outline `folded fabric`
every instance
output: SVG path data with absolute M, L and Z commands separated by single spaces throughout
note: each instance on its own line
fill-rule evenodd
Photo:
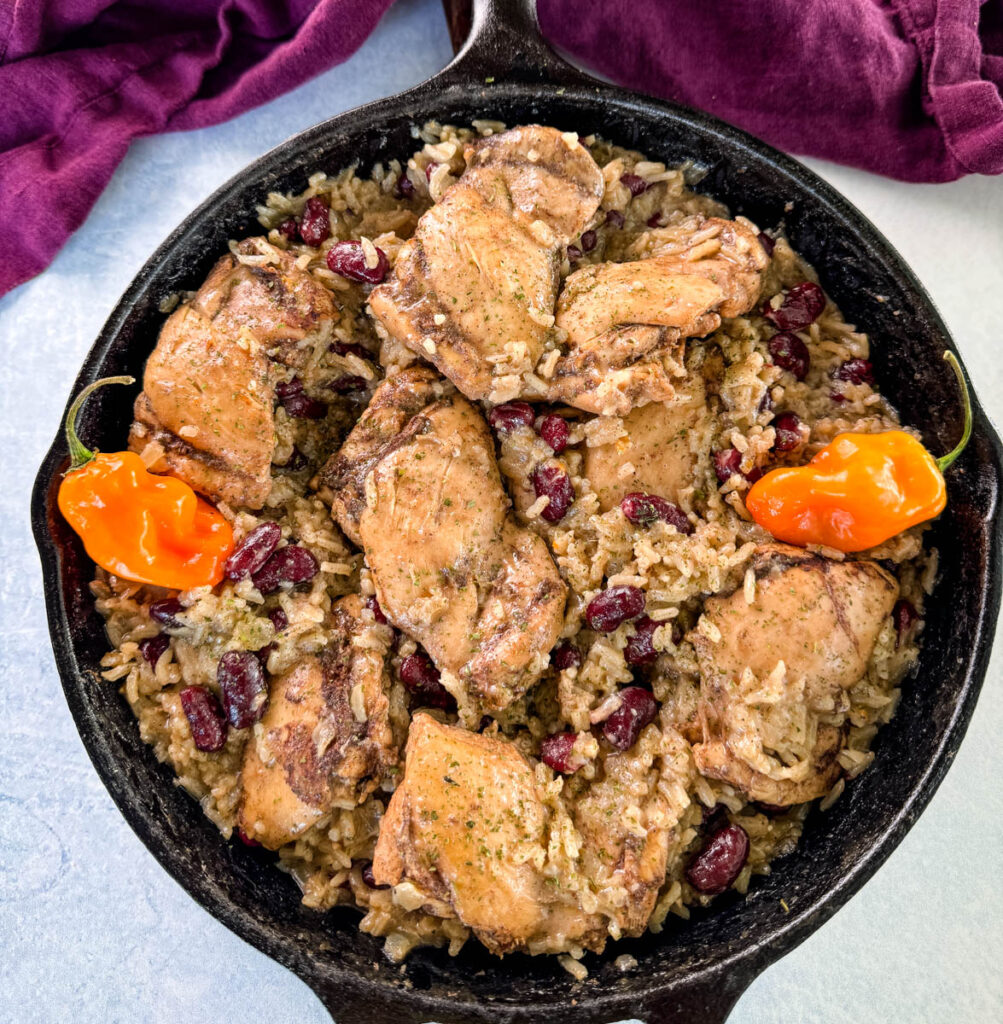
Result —
M 1003 172 L 1003 0 L 685 0 L 608 0 L 583 6 L 579 0 L 539 0 L 540 22 L 547 39 L 595 69 L 628 86 L 707 110 L 795 153 L 816 155 L 906 180 L 946 182 L 966 174 Z M 218 123 L 275 97 L 351 55 L 370 33 L 392 0 L 53 0 L 0 6 L 0 94 L 6 98 L 0 124 L 0 222 L 5 242 L 0 268 L 0 295 L 42 270 L 86 216 L 134 137 Z

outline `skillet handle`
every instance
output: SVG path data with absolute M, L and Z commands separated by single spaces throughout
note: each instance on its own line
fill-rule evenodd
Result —
M 735 1004 L 754 978 L 739 966 L 724 974 L 713 970 L 710 975 L 702 975 L 689 985 L 684 982 L 675 988 L 668 997 L 644 1005 L 638 1016 L 647 1024 L 725 1024 Z
M 594 80 L 559 57 L 544 40 L 540 32 L 535 0 L 442 0 L 450 37 L 456 56 L 442 74 L 448 78 L 457 78 L 469 83 L 482 82 L 486 79 L 513 80 L 562 84 L 596 84 Z

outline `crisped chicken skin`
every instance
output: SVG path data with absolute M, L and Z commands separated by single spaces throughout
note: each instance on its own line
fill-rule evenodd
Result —
M 213 499 L 259 509 L 269 493 L 274 443 L 273 391 L 269 379 L 269 358 L 295 368 L 303 365 L 311 350 L 302 343 L 336 314 L 330 293 L 306 272 L 295 267 L 293 257 L 253 238 L 237 246 L 242 255 L 269 254 L 275 262 L 249 267 L 230 254 L 219 261 L 192 300 L 178 308 L 165 323 L 144 371 L 144 389 L 136 401 L 129 447 L 140 452 L 152 440 L 161 446 L 164 454 L 151 466 L 155 472 L 170 472 Z
M 450 676 L 475 704 L 493 712 L 503 709 L 538 682 L 562 625 L 566 588 L 542 539 L 516 524 L 500 481 L 491 434 L 478 410 L 450 389 L 444 393 L 430 369 L 413 367 L 380 385 L 366 414 L 321 474 L 323 493 L 329 494 L 340 526 L 362 543 L 384 615 L 396 626 L 423 644 L 436 665 Z M 422 394 L 429 403 L 421 409 L 414 408 Z
M 734 317 L 748 311 L 757 299 L 768 258 L 749 221 L 694 217 L 665 233 L 665 241 L 647 258 L 621 263 L 594 264 L 573 272 L 566 280 L 557 303 L 556 325 L 568 334 L 568 351 L 556 364 L 550 397 L 598 414 L 623 415 L 635 406 L 672 399 L 678 379 L 686 374 L 681 365 L 682 338 L 707 335 L 720 325 L 722 317 Z
M 691 376 L 681 383 L 674 399 L 666 402 L 653 402 L 633 410 L 622 419 L 626 435 L 608 444 L 585 449 L 584 473 L 599 498 L 600 509 L 604 512 L 619 504 L 624 495 L 634 492 L 650 493 L 677 502 L 679 491 L 695 483 L 701 445 L 697 442 L 706 428 L 709 419 L 703 382 L 699 376 Z
M 468 169 L 440 201 L 421 217 L 414 236 L 400 249 L 392 277 L 370 293 L 370 309 L 392 336 L 432 363 L 469 398 L 500 400 L 499 377 L 511 389 L 512 362 L 534 368 L 544 349 L 553 314 L 559 279 L 558 248 L 581 231 L 598 208 L 604 189 L 601 172 L 584 146 L 549 127 L 528 126 L 501 133 L 467 148 Z
M 705 775 L 730 782 L 753 799 L 781 805 L 804 802 L 825 794 L 838 776 L 848 690 L 862 678 L 880 632 L 898 597 L 898 582 L 874 561 L 837 562 L 785 545 L 773 544 L 759 548 L 752 563 L 757 582 L 754 602 L 748 604 L 743 588 L 728 596 L 708 599 L 701 621 L 689 636 L 696 650 L 701 674 L 700 712 L 703 742 L 693 749 L 698 769 Z
M 243 790 L 238 820 L 243 833 L 274 850 L 295 838 L 330 812 L 335 803 L 361 802 L 397 764 L 399 746 L 390 716 L 390 679 L 386 664 L 389 632 L 385 627 L 366 625 L 360 617 L 362 604 L 359 595 L 350 595 L 338 601 L 331 614 L 332 641 L 319 655 L 307 657 L 271 682 L 268 709 L 246 747 L 241 779 Z M 355 642 L 366 632 L 365 645 Z

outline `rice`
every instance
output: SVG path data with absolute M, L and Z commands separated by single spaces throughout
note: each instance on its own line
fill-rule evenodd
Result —
M 582 664 L 546 673 L 536 693 L 510 709 L 496 726 L 531 753 L 541 737 L 568 728 L 580 733 L 575 749 L 587 765 L 564 779 L 537 762 L 537 782 L 550 816 L 549 844 L 538 852 L 540 869 L 576 896 L 585 912 L 614 914 L 630 896 L 606 868 L 586 869 L 583 837 L 567 811 L 590 792 L 598 746 L 590 730 L 620 707 L 619 689 L 635 677 L 623 654 L 633 627 L 593 636 L 582 626 L 586 601 L 606 586 L 627 585 L 644 589 L 657 652 L 672 657 L 673 672 L 650 679 L 662 713 L 631 750 L 643 791 L 618 809 L 626 828 L 642 840 L 652 828 L 669 828 L 669 863 L 647 927 L 655 933 L 710 901 L 687 881 L 685 867 L 706 836 L 705 814 L 716 808 L 748 833 L 751 853 L 734 886 L 740 893 L 798 843 L 807 805 L 768 815 L 728 784 L 697 774 L 685 733 L 695 720 L 700 678 L 690 629 L 716 644 L 722 634 L 699 610 L 707 596 L 739 590 L 751 606 L 758 590 L 750 559 L 765 537 L 745 511 L 746 475 L 775 458 L 771 408 L 793 411 L 811 432 L 796 460 L 805 461 L 842 430 L 876 432 L 899 426 L 895 411 L 868 384 L 844 383 L 834 401 L 831 374 L 843 361 L 869 358 L 869 339 L 830 302 L 820 318 L 798 336 L 811 352 L 811 370 L 802 382 L 782 373 L 769 357 L 767 322 L 755 313 L 725 321 L 707 341 L 689 344 L 683 373 L 699 373 L 710 352 L 721 361 L 721 385 L 713 410 L 687 437 L 699 471 L 678 500 L 695 527 L 688 535 L 663 522 L 636 527 L 615 507 L 606 510 L 585 469 L 585 453 L 622 442 L 628 430 L 619 416 L 571 417 L 567 462 L 576 495 L 571 511 L 556 525 L 541 518 L 549 500 L 532 492 L 531 469 L 553 453 L 533 430 L 516 430 L 504 437 L 498 463 L 524 523 L 544 536 L 571 591 L 562 636 L 580 641 Z M 362 289 L 326 268 L 325 251 L 340 240 L 361 239 L 369 267 L 379 246 L 393 263 L 420 216 L 462 174 L 464 143 L 503 130 L 501 122 L 477 121 L 471 130 L 429 123 L 411 133 L 422 145 L 405 163 L 392 159 L 361 178 L 356 167 L 311 175 L 307 189 L 297 195 L 269 194 L 257 212 L 267 238 L 233 253 L 248 266 L 269 263 L 285 250 L 337 296 L 339 319 L 305 339 L 304 390 L 331 403 L 323 421 L 292 419 L 277 409 L 275 463 L 291 467 L 277 472 L 262 512 L 223 508 L 239 539 L 267 519 L 279 523 L 284 540 L 309 546 L 321 568 L 308 588 L 264 596 L 247 580 L 180 594 L 182 624 L 154 666 L 145 661 L 140 644 L 159 633 L 148 606 L 165 594 L 99 572 L 91 587 L 112 647 L 101 663 L 105 680 L 119 687 L 137 718 L 140 734 L 227 839 L 236 829 L 245 745 L 261 741 L 260 729 L 230 730 L 224 750 L 210 754 L 196 750 L 178 696 L 183 685 L 201 685 L 217 693 L 216 662 L 224 650 L 263 651 L 271 675 L 328 645 L 327 615 L 340 595 L 376 592 L 368 572 L 311 487 L 310 479 L 355 423 L 378 380 L 414 362 L 415 356 L 373 324 Z M 421 894 L 373 889 L 362 880 L 361 865 L 370 860 L 390 793 L 379 789 L 360 804 L 336 808 L 278 852 L 278 866 L 295 880 L 308 907 L 321 910 L 348 903 L 362 908 L 361 930 L 385 938 L 388 956 L 398 960 L 418 945 L 442 946 L 455 956 L 470 934 L 458 920 L 424 913 Z M 603 171 L 605 193 L 596 223 L 597 244 L 577 264 L 642 257 L 672 240 L 672 229 L 694 214 L 721 215 L 724 207 L 686 187 L 688 168 L 671 168 L 591 137 L 586 141 Z M 882 629 L 863 678 L 847 693 L 846 744 L 839 757 L 843 775 L 819 804 L 826 810 L 873 760 L 871 745 L 878 728 L 890 720 L 917 655 L 916 639 L 900 639 L 890 618 Z M 936 553 L 923 550 L 922 528 L 914 528 L 870 553 L 892 565 L 904 597 L 921 612 L 937 575 Z M 561 353 L 552 343 L 534 366 L 525 345 L 515 340 L 495 357 L 493 403 L 544 390 Z M 285 238 L 278 226 L 318 195 L 330 206 L 331 237 L 317 249 Z M 816 276 L 780 236 L 764 284 L 767 295 Z M 742 680 L 749 702 L 783 702 L 788 684 L 781 664 L 770 678 Z M 741 470 L 720 486 L 707 453 L 729 447 L 741 454 Z M 559 961 L 578 980 L 587 976 L 582 948 L 568 947 Z M 330 398 L 329 383 L 347 375 L 364 381 L 362 392 Z M 651 186 L 634 199 L 620 180 L 625 173 L 637 174 Z M 351 710 L 359 721 L 366 717 L 361 694 L 352 693 Z M 417 648 L 402 637 L 395 664 Z M 289 622 L 279 633 L 269 615 L 279 609 Z M 401 176 L 411 183 L 411 199 L 398 199 Z M 534 313 L 542 326 L 553 327 L 551 311 Z M 625 972 L 637 964 L 625 954 L 615 962 Z M 629 480 L 637 467 L 625 461 L 620 476 Z M 623 227 L 605 218 L 610 210 L 623 215 Z M 580 144 L 576 133 L 566 132 L 569 149 Z M 360 346 L 370 359 L 338 346 Z

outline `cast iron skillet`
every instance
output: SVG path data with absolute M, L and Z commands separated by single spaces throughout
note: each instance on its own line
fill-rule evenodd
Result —
M 588 956 L 589 979 L 576 983 L 551 957 L 492 959 L 472 941 L 456 960 L 436 950 L 417 951 L 402 969 L 384 961 L 380 942 L 356 931 L 356 911 L 311 912 L 301 906 L 295 885 L 261 853 L 223 840 L 141 741 L 130 711 L 115 689 L 95 674 L 107 641 L 87 590 L 93 567 L 58 512 L 54 495 L 68 454 L 59 434 L 38 474 L 32 501 L 33 526 L 41 556 L 52 643 L 68 703 L 94 765 L 126 819 L 163 866 L 200 904 L 244 939 L 301 976 L 342 1024 L 397 1022 L 603 1022 L 635 1017 L 659 1024 L 688 1020 L 719 1023 L 754 977 L 826 921 L 879 867 L 926 806 L 958 749 L 986 669 L 1000 598 L 1000 441 L 977 404 L 972 443 L 949 476 L 949 507 L 930 537 L 941 552 L 942 575 L 929 610 L 918 676 L 906 684 L 902 707 L 876 740 L 876 760 L 827 815 L 813 814 L 798 852 L 777 863 L 772 876 L 756 880 L 748 897 L 719 901 L 713 912 L 668 925 L 664 934 L 612 945 L 604 957 Z M 672 164 L 690 159 L 705 174 L 697 186 L 766 228 L 782 222 L 794 246 L 810 260 L 848 319 L 870 330 L 878 384 L 935 452 L 947 451 L 958 438 L 962 415 L 956 385 L 940 356 L 952 343 L 929 297 L 895 251 L 862 215 L 805 167 L 711 117 L 599 83 L 565 64 L 539 38 L 533 0 L 475 0 L 471 35 L 454 62 L 440 74 L 406 93 L 345 113 L 295 137 L 251 165 L 195 210 L 149 259 L 110 317 L 78 376 L 73 393 L 100 375 L 141 372 L 164 318 L 157 305 L 173 291 L 196 288 L 231 239 L 255 232 L 254 205 L 269 191 L 301 190 L 310 172 L 408 155 L 416 146 L 409 129 L 430 119 L 463 125 L 476 118 L 543 123 L 603 136 Z M 108 451 L 124 445 L 133 395 L 111 387 L 91 399 L 81 423 L 84 438 Z M 638 965 L 622 971 L 613 962 L 622 953 L 633 954 Z

